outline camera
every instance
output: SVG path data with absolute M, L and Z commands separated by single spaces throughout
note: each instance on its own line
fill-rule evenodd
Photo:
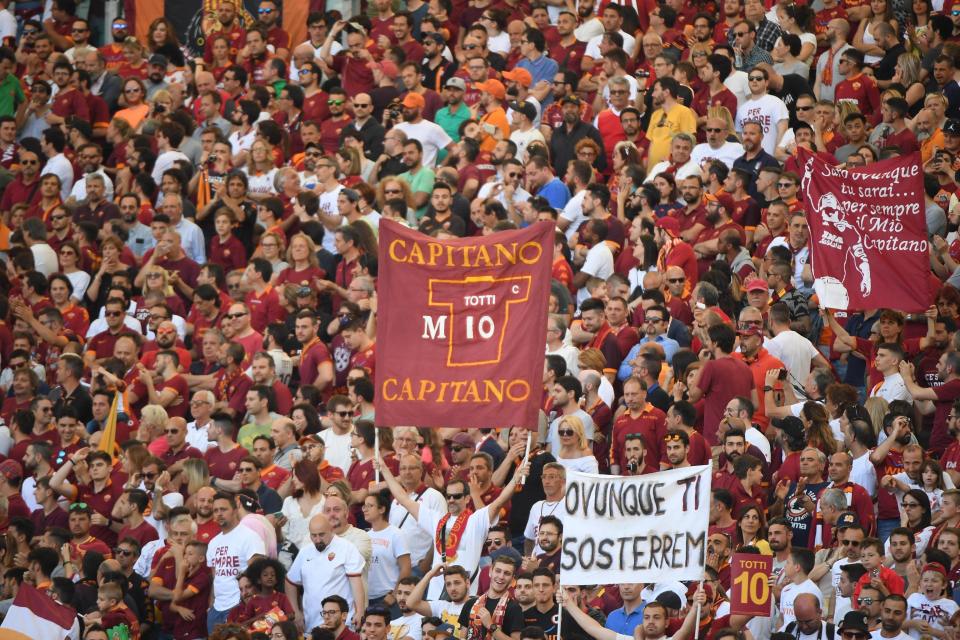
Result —
M 778 374 L 778 379 L 782 381 L 783 381 L 787 379 L 788 371 L 787 369 L 781 369 Z
M 393 119 L 399 119 L 401 115 L 400 109 L 392 108 L 389 110 L 389 114 L 392 120 Z
M 154 112 L 158 114 L 163 113 L 167 110 L 166 109 L 164 105 L 160 104 L 155 104 L 154 108 Z
M 631 473 L 636 473 L 638 470 L 638 464 L 636 460 L 631 459 L 627 462 L 626 466 L 627 470 Z

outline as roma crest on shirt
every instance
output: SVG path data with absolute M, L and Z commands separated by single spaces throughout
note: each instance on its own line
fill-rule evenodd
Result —
M 855 81 L 851 83 L 854 90 L 858 91 L 862 88 L 862 83 L 859 81 Z

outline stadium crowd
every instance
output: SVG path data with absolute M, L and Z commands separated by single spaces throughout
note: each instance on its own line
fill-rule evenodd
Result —
M 278 0 L 261 0 L 254 16 L 228 0 L 217 3 L 204 44 L 181 43 L 171 21 L 158 17 L 141 39 L 124 17 L 105 22 L 102 3 L 38 2 L 0 2 L 0 393 L 0 578 L 0 616 L 28 584 L 77 611 L 74 640 L 423 640 L 544 640 L 567 639 L 858 640 L 955 639 L 960 619 L 960 201 L 960 5 L 950 0 L 689 0 L 468 0 L 373 0 L 356 16 L 314 10 L 306 19 L 307 41 L 291 42 Z M 528 430 L 376 427 L 378 226 L 384 218 L 444 240 L 493 234 L 545 220 L 556 223 L 540 424 Z M 880 308 L 847 312 L 822 308 L 813 292 L 809 233 L 796 153 L 801 146 L 832 166 L 857 167 L 918 152 L 923 166 L 930 272 L 916 287 L 929 307 L 925 315 Z M 629 476 L 706 463 L 714 466 L 704 581 L 562 586 L 564 477 L 571 470 Z M 730 559 L 735 551 L 773 556 L 771 616 L 732 615 Z

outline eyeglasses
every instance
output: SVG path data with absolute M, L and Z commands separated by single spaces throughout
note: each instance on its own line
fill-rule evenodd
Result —
M 777 184 L 777 188 L 783 189 L 790 188 L 796 186 L 794 183 L 790 182 L 783 182 Z
M 676 284 L 685 282 L 685 277 L 681 277 L 679 278 L 669 278 L 668 277 L 667 282 L 672 284 Z
M 327 617 L 327 616 L 331 616 L 340 615 L 342 611 L 338 610 L 323 610 L 322 612 L 322 616 Z
M 106 311 L 104 316 L 111 317 L 117 317 L 123 315 L 124 312 L 120 311 Z
M 646 317 L 644 322 L 651 323 L 658 323 L 663 321 L 663 317 Z
M 844 546 L 848 546 L 859 547 L 861 543 L 861 541 L 853 540 L 844 540 L 840 542 Z
M 759 82 L 765 80 L 766 78 L 762 76 L 751 76 L 753 77 L 748 77 L 748 80 L 752 82 Z
M 447 496 L 447 500 L 459 500 L 465 497 L 466 493 L 448 493 Z
M 569 437 L 574 435 L 575 431 L 571 429 L 566 429 L 562 430 L 558 430 L 558 434 L 562 437 Z
M 237 312 L 239 313 L 227 314 L 226 313 L 225 318 L 230 319 L 237 319 L 247 315 L 247 312 Z M 239 286 L 238 285 L 233 288 L 239 288 Z
M 330 105 L 340 105 L 344 104 L 345 100 L 343 99 L 330 99 L 327 104 Z

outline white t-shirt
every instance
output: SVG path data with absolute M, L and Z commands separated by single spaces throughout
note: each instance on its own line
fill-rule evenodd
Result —
M 328 215 L 339 215 L 338 200 L 339 193 L 345 188 L 338 183 L 335 188 L 324 192 L 318 193 L 319 205 L 319 211 Z M 332 253 L 336 254 L 335 239 L 335 233 L 330 232 L 330 230 L 325 228 L 325 233 L 322 240 L 322 247 Z
M 599 61 L 603 55 L 600 48 L 603 34 L 592 37 L 588 42 L 584 55 L 592 58 Z M 631 35 L 620 29 L 619 33 L 623 39 L 623 50 L 627 53 L 628 57 L 633 55 L 636 44 L 636 39 Z
M 566 238 L 570 240 L 582 224 L 589 219 L 583 212 L 582 205 L 586 190 L 584 189 L 573 195 L 561 211 L 559 216 L 566 220 L 571 221 L 565 232 Z
M 876 495 L 877 483 L 876 467 L 869 460 L 870 452 L 868 451 L 861 456 L 853 459 L 850 477 L 850 481 L 860 485 L 871 495 Z
M 70 196 L 79 201 L 86 199 L 86 178 L 92 175 L 98 175 L 102 177 L 104 182 L 105 196 L 107 200 L 112 201 L 114 197 L 114 185 L 112 180 L 101 167 L 89 174 L 84 174 L 77 179 L 71 190 Z
M 563 501 L 552 502 L 545 500 L 540 500 L 533 504 L 529 512 L 527 523 L 524 530 L 524 537 L 528 540 L 535 541 L 533 555 L 538 555 L 543 553 L 543 551 L 536 542 L 540 523 L 544 517 L 551 516 L 557 517 L 562 523 L 564 510 L 561 506 Z
M 598 465 L 598 461 L 594 455 L 589 455 L 571 459 L 557 457 L 556 462 L 560 464 L 570 471 L 575 471 L 585 473 L 597 474 L 599 472 Z
M 510 138 L 517 146 L 517 150 L 515 157 L 523 162 L 527 162 L 526 149 L 529 144 L 533 142 L 538 141 L 545 144 L 545 140 L 543 135 L 538 128 L 532 127 L 527 131 L 516 130 L 511 133 Z
M 822 595 L 820 590 L 812 580 L 808 579 L 798 585 L 791 583 L 786 585 L 781 592 L 780 605 L 780 610 L 782 617 L 782 623 L 781 630 L 788 624 L 796 620 L 794 612 L 794 603 L 795 599 L 798 595 L 806 593 L 814 595 L 817 599 L 818 603 L 822 604 Z
M 351 435 L 350 431 L 341 435 L 334 432 L 332 428 L 322 431 L 318 434 L 325 444 L 325 450 L 324 459 L 332 465 L 340 468 L 346 477 L 352 462 L 350 447 Z
M 768 464 L 771 460 L 771 449 L 769 440 L 755 427 L 751 425 L 745 432 L 745 438 L 748 444 L 755 446 L 762 452 Z
M 152 177 L 158 186 L 161 184 L 162 177 L 164 172 L 175 167 L 176 161 L 184 161 L 189 163 L 189 158 L 184 154 L 177 150 L 169 150 L 159 154 L 155 162 L 154 168 L 152 173 Z
M 251 148 L 256 136 L 256 128 L 252 128 L 247 134 L 241 135 L 240 129 L 236 131 L 229 136 L 228 140 L 231 145 L 234 157 L 243 151 L 247 151 Z
M 417 522 L 399 502 L 392 500 L 389 516 L 389 523 L 400 530 L 404 536 L 406 545 L 410 552 L 412 563 L 416 564 L 430 553 L 434 543 L 434 537 L 422 529 Z M 426 508 L 433 511 L 444 512 L 447 507 L 446 501 L 441 493 L 434 488 L 428 487 L 422 493 L 410 492 L 409 498 L 421 504 L 421 508 Z
M 952 599 L 942 598 L 931 602 L 924 594 L 914 593 L 907 598 L 907 620 L 921 620 L 926 622 L 934 629 L 943 631 L 943 619 L 949 620 L 960 608 Z M 921 632 L 916 629 L 911 629 L 908 635 L 917 640 L 921 638 Z
M 770 94 L 766 94 L 758 98 L 750 97 L 738 107 L 735 124 L 738 132 L 742 132 L 743 122 L 751 120 L 756 120 L 763 123 L 764 135 L 762 142 L 763 149 L 773 156 L 778 140 L 777 124 L 789 119 L 789 111 L 782 100 Z
M 414 612 L 409 615 L 400 617 L 391 621 L 388 636 L 391 640 L 401 640 L 402 638 L 409 637 L 413 640 L 422 640 L 422 622 L 423 616 Z
M 35 244 L 30 247 L 31 252 L 34 258 L 35 269 L 47 277 L 55 273 L 59 270 L 58 266 L 59 264 L 56 252 L 49 244 L 45 243 Z
M 398 562 L 399 557 L 410 555 L 403 534 L 397 527 L 389 526 L 379 532 L 372 529 L 368 531 L 372 546 L 372 556 L 368 576 L 368 598 L 373 599 L 382 597 L 395 588 L 399 579 L 400 570 Z
M 423 147 L 423 154 L 422 165 L 431 169 L 435 167 L 439 150 L 447 147 L 453 141 L 443 128 L 433 122 L 422 120 L 416 123 L 403 122 L 395 125 L 395 129 L 403 131 L 409 139 L 415 139 L 420 141 Z
M 713 160 L 719 160 L 731 169 L 735 160 L 744 154 L 742 143 L 726 141 L 719 149 L 714 149 L 707 143 L 702 143 L 695 146 L 691 154 L 691 158 L 699 168 L 704 168 Z
M 904 381 L 900 373 L 898 372 L 885 377 L 880 386 L 870 392 L 870 397 L 881 397 L 889 403 L 895 400 L 903 400 L 912 404 L 913 400 L 905 385 Z
M 59 153 L 48 160 L 40 175 L 55 174 L 61 179 L 61 199 L 67 200 L 73 186 L 74 178 L 74 173 L 73 166 L 63 153 Z
M 490 514 L 487 506 L 470 515 L 457 549 L 455 559 L 448 556 L 447 563 L 462 566 L 473 579 L 470 590 L 471 595 L 477 595 L 477 583 L 475 578 L 486 537 L 491 525 Z M 435 511 L 421 507 L 419 511 L 418 524 L 427 532 L 435 537 L 441 520 L 448 511 Z M 431 580 L 427 596 L 429 600 L 438 599 L 444 588 L 443 575 L 438 575 Z M 434 547 L 433 567 L 443 564 L 442 555 Z M 444 523 L 448 535 L 454 525 L 456 519 L 452 516 Z
M 266 556 L 266 550 L 263 539 L 244 525 L 239 524 L 230 531 L 218 534 L 209 543 L 206 556 L 207 565 L 213 570 L 213 589 L 214 597 L 213 608 L 219 611 L 227 611 L 240 603 L 240 592 L 237 576 L 245 570 L 254 555 Z
M 700 170 L 699 166 L 693 159 L 691 154 L 691 158 L 688 162 L 676 169 L 674 175 L 676 182 L 691 177 L 700 175 Z M 645 182 L 648 183 L 652 182 L 658 174 L 668 171 L 671 163 L 668 159 L 660 162 L 652 167 Z
M 810 372 L 811 362 L 819 353 L 809 340 L 793 330 L 785 330 L 767 342 L 767 349 L 769 353 L 783 362 L 792 377 L 789 382 L 795 386 L 803 385 Z
M 466 602 L 456 603 L 445 600 L 431 600 L 428 602 L 431 612 L 431 616 L 440 618 L 442 622 L 449 624 L 454 627 L 454 637 L 459 637 L 459 632 L 460 628 L 459 621 L 459 617 Z
M 312 629 L 323 624 L 321 601 L 330 595 L 338 595 L 346 599 L 349 608 L 348 619 L 352 619 L 355 607 L 353 594 L 348 578 L 361 576 L 364 569 L 364 561 L 360 553 L 352 543 L 335 535 L 329 545 L 321 552 L 312 545 L 301 548 L 287 574 L 287 580 L 294 584 L 303 586 L 303 613 L 305 621 L 305 628 Z
M 901 631 L 898 635 L 891 638 L 887 638 L 882 635 L 882 629 L 878 629 L 873 631 L 871 635 L 871 640 L 911 640 L 911 636 L 905 632 Z
M 729 90 L 737 97 L 738 107 L 744 103 L 748 99 L 750 95 L 748 75 L 745 71 L 733 70 L 727 78 L 723 82 L 724 86 Z
M 605 280 L 613 274 L 614 264 L 613 254 L 606 242 L 599 242 L 588 250 L 584 263 L 580 271 L 595 277 Z M 588 298 L 589 294 L 586 286 L 580 288 L 577 293 L 577 303 L 578 305 Z
M 263 194 L 277 194 L 274 185 L 274 179 L 279 169 L 273 168 L 266 172 L 260 172 L 251 174 L 247 167 L 243 167 L 243 171 L 248 177 L 248 189 L 250 193 Z
M 0 39 L 9 37 L 10 38 L 15 38 L 17 33 L 17 23 L 14 14 L 8 9 L 0 10 Z

